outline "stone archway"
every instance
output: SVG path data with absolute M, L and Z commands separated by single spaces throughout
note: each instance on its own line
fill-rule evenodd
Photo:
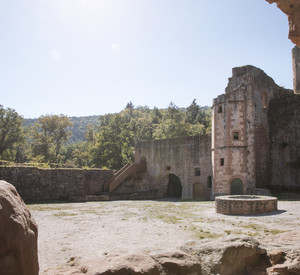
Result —
M 231 182 L 231 195 L 243 195 L 243 183 L 241 179 L 239 178 L 234 178 Z
M 201 200 L 202 198 L 202 184 L 200 183 L 194 183 L 193 186 L 193 200 Z
M 169 174 L 169 177 L 167 191 L 166 197 L 171 198 L 181 198 L 182 196 L 182 187 L 180 179 L 175 175 L 173 174 Z

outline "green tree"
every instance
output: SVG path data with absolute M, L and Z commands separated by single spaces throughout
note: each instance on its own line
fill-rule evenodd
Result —
M 70 137 L 71 133 L 68 129 L 72 124 L 67 116 L 63 115 L 47 115 L 45 116 L 41 116 L 35 124 L 33 136 L 32 150 L 34 156 L 38 157 L 37 161 L 48 162 L 57 162 L 61 161 L 60 154 L 62 147 Z
M 160 110 L 156 107 L 154 107 L 151 113 L 152 123 L 155 124 L 159 124 L 161 122 L 162 118 L 162 114 Z
M 188 125 L 182 122 L 177 122 L 173 120 L 169 119 L 166 119 L 156 127 L 156 128 L 153 135 L 155 139 L 175 138 L 176 137 L 185 136 L 189 135 L 189 129 Z
M 196 103 L 196 99 L 194 99 L 190 106 L 187 108 L 185 118 L 185 122 L 192 124 L 196 124 L 197 122 L 196 118 L 200 110 L 200 106 Z
M 92 162 L 93 166 L 98 167 L 106 167 L 112 169 L 120 169 L 124 165 L 133 161 L 134 153 L 132 145 L 134 143 L 132 133 L 130 130 L 128 123 L 125 122 L 121 114 L 117 114 L 112 117 L 108 125 L 101 127 L 100 131 L 97 135 L 97 141 L 95 145 L 91 151 L 92 155 Z
M 22 125 L 23 119 L 14 109 L 8 108 L 5 109 L 1 104 L 0 106 L 0 155 L 2 159 L 14 160 L 15 156 L 15 152 L 14 147 L 19 143 L 24 140 L 24 134 Z

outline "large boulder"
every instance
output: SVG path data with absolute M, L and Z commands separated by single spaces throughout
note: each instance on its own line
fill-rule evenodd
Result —
M 28 209 L 14 187 L 10 184 L 4 181 L 0 181 L 0 275 L 37 275 L 39 272 L 37 245 L 37 239 L 38 233 L 37 226 Z
M 298 0 L 267 0 L 270 4 L 275 2 L 280 9 L 288 16 L 289 26 L 289 39 L 299 47 L 300 47 L 300 1 Z
M 68 275 L 72 274 L 77 275 L 77 274 L 94 275 L 122 275 L 126 274 L 135 275 L 159 275 L 161 274 L 159 265 L 150 256 L 143 253 L 136 253 L 134 254 L 128 254 L 120 255 L 114 254 L 104 255 L 97 258 L 88 260 L 83 263 L 77 262 L 75 258 L 74 261 L 69 263 L 70 267 L 57 272 L 54 274 L 61 274 Z M 50 274 L 53 274 L 52 270 Z
M 163 274 L 172 275 L 174 274 L 179 275 L 201 275 L 202 271 L 200 263 L 195 257 L 184 252 L 179 250 L 174 250 L 176 251 L 173 251 L 157 253 L 150 254 L 152 258 L 154 258 L 162 267 L 165 273 Z
M 202 268 L 202 274 L 208 275 L 213 274 L 231 275 L 232 274 L 260 274 L 261 271 L 264 271 L 270 266 L 266 250 L 260 246 L 260 244 L 255 239 L 245 236 L 233 237 L 225 237 L 214 240 L 205 240 L 198 242 L 190 242 L 180 248 L 187 253 L 195 256 L 201 264 Z
M 75 258 L 70 259 L 67 267 L 62 267 L 55 270 L 49 270 L 44 274 L 69 275 L 122 275 L 124 274 L 137 275 L 209 275 L 213 274 L 230 275 L 300 275 L 300 255 L 298 250 L 289 248 L 279 249 L 275 242 L 275 247 L 270 243 L 268 249 L 252 237 L 246 236 L 229 236 L 216 239 L 212 239 L 192 241 L 188 242 L 178 250 L 159 252 L 153 252 L 149 254 L 138 252 L 134 254 L 113 254 L 103 255 L 97 258 L 90 260 L 78 260 Z M 293 232 L 294 240 L 298 240 L 298 234 Z M 283 239 L 287 238 L 282 236 Z
M 162 275 L 160 274 L 169 275 L 202 275 L 200 264 L 196 258 L 182 251 L 174 251 L 170 252 L 164 252 L 147 254 L 138 252 L 133 254 L 121 254 L 123 255 L 114 254 L 104 255 L 94 259 L 82 261 L 78 261 L 75 257 L 68 262 L 69 267 L 64 268 L 55 271 L 55 274 L 64 275 L 78 275 L 82 274 L 89 275 L 122 275 L 126 274 L 135 275 Z M 54 270 L 49 270 L 49 275 L 54 274 Z

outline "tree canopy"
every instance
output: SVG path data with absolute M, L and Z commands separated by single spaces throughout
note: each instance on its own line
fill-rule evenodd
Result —
M 23 119 L 14 109 L 8 108 L 5 109 L 1 104 L 0 107 L 0 155 L 2 159 L 10 160 L 16 152 L 15 150 L 15 146 L 22 141 L 24 137 L 23 132 L 23 126 L 22 128 Z
M 134 157 L 134 146 L 137 141 L 157 139 L 173 138 L 183 136 L 206 134 L 210 134 L 211 128 L 211 110 L 207 107 L 201 107 L 194 99 L 188 108 L 179 108 L 172 101 L 166 109 L 160 109 L 156 107 L 152 109 L 146 106 L 136 106 L 130 101 L 120 113 L 96 116 L 76 118 L 76 117 L 69 118 L 63 115 L 48 115 L 42 116 L 37 119 L 25 121 L 24 126 L 24 130 L 26 139 L 20 142 L 23 135 L 22 124 L 22 118 L 15 113 L 10 109 L 6 110 L 6 116 L 11 117 L 11 124 L 7 123 L 6 127 L 3 127 L 2 134 L 6 134 L 4 130 L 9 128 L 8 132 L 12 134 L 19 132 L 18 138 L 16 138 L 5 147 L 10 149 L 14 148 L 15 153 L 11 159 L 18 161 L 25 161 L 43 163 L 57 163 L 71 167 L 106 167 L 112 169 L 119 169 L 124 165 L 133 161 Z M 1 123 L 6 120 L 3 118 Z
M 59 162 L 62 160 L 60 156 L 61 149 L 63 144 L 67 141 L 71 134 L 72 133 L 66 129 L 72 125 L 68 117 L 63 115 L 47 115 L 45 116 L 41 116 L 35 124 L 33 131 L 33 137 L 32 150 L 33 154 L 38 160 L 42 160 L 44 162 Z

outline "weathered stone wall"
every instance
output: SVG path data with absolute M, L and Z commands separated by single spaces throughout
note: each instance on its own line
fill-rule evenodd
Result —
M 210 181 L 210 177 L 212 176 L 211 157 L 211 135 L 202 135 L 200 136 L 184 137 L 171 139 L 147 141 L 136 143 L 136 149 L 135 162 L 139 163 L 145 159 L 147 167 L 146 172 L 142 174 L 138 180 L 139 187 L 143 190 L 156 189 L 159 197 L 165 197 L 166 195 L 168 184 L 170 174 L 174 174 L 180 179 L 182 187 L 182 199 L 210 199 L 211 192 Z M 200 176 L 195 175 L 195 168 L 200 168 Z
M 113 174 L 113 172 L 109 170 L 91 169 L 41 169 L 33 167 L 0 167 L 0 179 L 7 181 L 13 185 L 14 185 L 21 197 L 27 202 L 34 201 L 72 200 L 75 199 L 84 199 L 86 195 L 94 195 L 102 192 L 104 182 L 110 178 Z
M 293 72 L 293 85 L 295 93 L 300 93 L 300 47 L 299 49 L 296 45 L 292 50 L 292 54 Z
M 218 96 L 213 102 L 213 125 L 212 129 L 213 133 L 212 150 L 213 172 L 213 192 L 216 194 L 231 194 L 231 182 L 235 179 L 240 179 L 243 185 L 242 194 L 253 193 L 255 187 L 266 187 L 269 181 L 269 139 L 268 116 L 268 109 L 270 100 L 292 94 L 292 90 L 286 90 L 276 85 L 272 78 L 268 77 L 262 70 L 252 66 L 244 66 L 237 68 L 233 68 L 233 75 L 230 79 L 225 94 Z
M 294 95 L 294 96 L 273 100 L 270 105 L 269 112 L 270 136 L 270 153 L 271 175 L 271 187 L 296 188 L 300 189 L 300 95 Z

